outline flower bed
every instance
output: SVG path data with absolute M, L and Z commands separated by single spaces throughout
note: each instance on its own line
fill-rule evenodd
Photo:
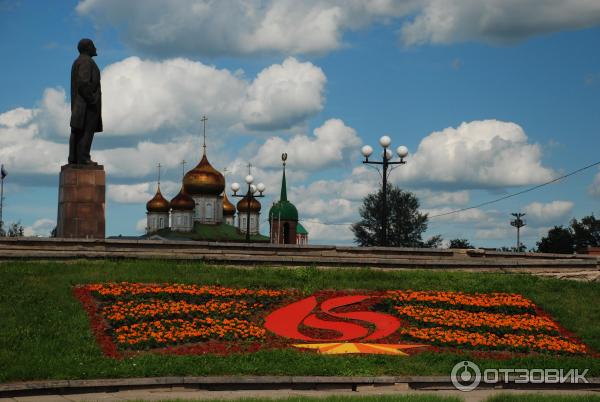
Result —
M 97 339 L 107 354 L 115 356 L 124 351 L 163 348 L 210 341 L 233 342 L 250 342 L 264 339 L 266 332 L 263 327 L 254 323 L 268 308 L 290 296 L 292 292 L 277 290 L 259 290 L 193 285 L 125 283 L 108 283 L 80 286 L 75 288 L 75 294 L 83 302 L 91 317 Z M 218 345 L 214 349 L 222 349 L 222 345 Z
M 88 312 L 98 341 L 107 355 L 116 356 L 141 350 L 180 353 L 228 353 L 234 351 L 253 351 L 263 348 L 294 347 L 324 351 L 339 350 L 343 353 L 369 353 L 377 350 L 399 355 L 409 355 L 401 351 L 437 350 L 443 348 L 523 353 L 586 354 L 590 352 L 587 347 L 568 333 L 550 317 L 542 312 L 532 301 L 518 294 L 496 293 L 483 294 L 455 292 L 392 290 L 384 292 L 334 292 L 322 291 L 308 297 L 295 290 L 252 289 L 194 285 L 124 283 L 78 285 L 74 290 Z
M 389 291 L 382 299 L 387 308 L 410 323 L 398 331 L 406 338 L 442 346 L 454 346 L 467 349 L 504 350 L 519 352 L 587 353 L 586 346 L 569 335 L 553 320 L 542 312 L 532 301 L 517 294 L 496 293 L 486 294 L 466 294 L 459 292 L 418 291 Z

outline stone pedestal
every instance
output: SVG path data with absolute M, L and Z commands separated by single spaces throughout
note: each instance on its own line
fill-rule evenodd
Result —
M 105 238 L 105 174 L 103 166 L 77 165 L 63 165 L 61 169 L 59 187 L 57 230 L 57 238 L 94 238 L 101 239 Z

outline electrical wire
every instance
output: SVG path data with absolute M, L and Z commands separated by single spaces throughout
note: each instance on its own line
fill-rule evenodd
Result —
M 535 186 L 533 186 L 523 190 L 503 196 L 499 198 L 487 201 L 471 206 L 434 215 L 429 215 L 428 218 L 430 219 L 449 215 L 459 213 L 495 203 L 520 195 L 533 191 L 561 180 L 574 175 L 598 165 L 600 165 L 600 161 L 588 165 L 548 181 Z M 318 220 L 302 219 L 301 222 L 316 223 L 316 224 L 329 225 L 350 226 L 355 223 L 339 222 L 323 222 Z
M 462 212 L 473 209 L 479 208 L 483 206 L 489 205 L 497 202 L 533 191 L 545 186 L 549 185 L 568 177 L 576 174 L 600 164 L 600 160 L 596 162 L 576 170 L 568 173 L 556 178 L 541 184 L 513 193 L 507 195 L 496 199 L 487 201 L 476 205 L 463 208 L 434 215 L 429 216 L 430 219 L 449 215 Z

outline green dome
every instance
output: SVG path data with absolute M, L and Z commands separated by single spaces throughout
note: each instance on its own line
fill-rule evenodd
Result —
M 274 220 L 287 220 L 298 221 L 298 212 L 296 207 L 290 202 L 286 200 L 282 200 L 274 204 L 271 208 L 269 212 L 269 221 Z

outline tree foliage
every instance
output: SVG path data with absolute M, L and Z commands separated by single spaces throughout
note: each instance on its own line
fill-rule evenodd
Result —
M 19 220 L 18 222 L 14 223 L 12 223 L 8 226 L 8 230 L 4 229 L 3 222 L 0 222 L 0 237 L 20 237 L 24 236 L 24 228 L 21 224 Z
M 466 239 L 462 238 L 457 238 L 455 239 L 451 239 L 449 243 L 449 248 L 452 249 L 471 249 L 475 247 Z
M 421 235 L 427 230 L 427 214 L 419 213 L 419 202 L 416 196 L 412 193 L 390 185 L 387 192 L 387 232 L 388 246 L 395 247 L 439 247 L 442 241 L 441 236 L 435 236 L 424 242 Z M 361 217 L 360 221 L 352 225 L 351 229 L 354 234 L 356 243 L 361 246 L 381 246 L 383 204 L 382 189 L 375 194 L 371 194 L 364 198 L 363 203 L 359 211 Z
M 569 254 L 578 251 L 582 251 L 590 247 L 600 247 L 600 222 L 593 214 L 584 217 L 579 221 L 576 219 L 571 220 L 569 227 L 556 226 L 549 230 L 548 234 L 537 243 L 538 248 L 538 252 L 561 253 Z
M 588 248 L 586 247 L 600 247 L 600 220 L 595 218 L 594 214 L 584 217 L 578 222 L 575 218 L 571 222 L 571 229 L 576 250 L 583 250 Z
M 537 244 L 538 252 L 550 253 L 571 254 L 575 251 L 573 234 L 570 229 L 562 226 L 553 226 L 555 227 L 549 230 L 547 236 L 543 237 Z

